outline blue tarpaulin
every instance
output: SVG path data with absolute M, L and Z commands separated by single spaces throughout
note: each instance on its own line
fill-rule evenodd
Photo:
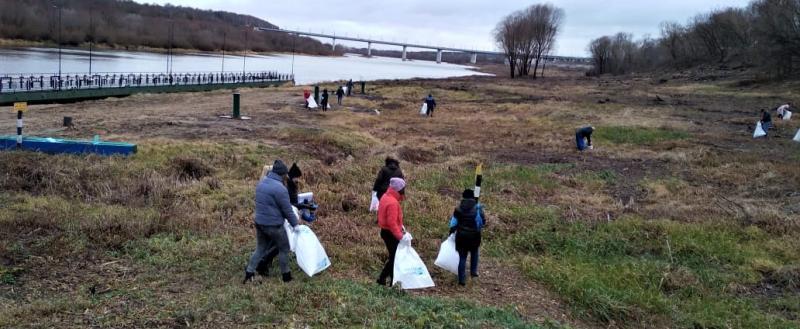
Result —
M 90 153 L 109 156 L 112 155 L 128 155 L 135 154 L 138 147 L 134 144 L 117 142 L 69 140 L 52 138 L 28 137 L 23 137 L 22 148 L 24 150 L 42 152 L 52 154 L 81 154 Z M 16 149 L 16 136 L 0 136 L 0 150 L 11 150 Z

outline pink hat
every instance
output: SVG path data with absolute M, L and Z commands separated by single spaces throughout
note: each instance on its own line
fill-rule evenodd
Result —
M 406 182 L 401 178 L 396 178 L 396 177 L 390 179 L 389 186 L 394 190 L 399 192 L 400 191 L 404 189 L 406 185 Z

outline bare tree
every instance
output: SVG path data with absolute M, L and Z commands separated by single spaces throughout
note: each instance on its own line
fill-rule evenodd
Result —
M 532 77 L 536 78 L 539 66 L 545 56 L 549 55 L 555 46 L 556 38 L 562 24 L 564 16 L 564 11 L 549 4 L 543 5 L 535 5 L 528 8 L 528 19 L 531 30 L 531 37 L 533 41 L 533 56 L 535 63 Z
M 537 4 L 519 11 L 514 12 L 505 17 L 497 26 L 494 33 L 498 45 L 505 53 L 509 63 L 510 73 L 512 79 L 516 74 L 522 76 L 529 75 L 532 67 L 534 79 L 536 78 L 539 66 L 544 58 L 551 53 L 554 47 L 556 38 L 564 17 L 564 11 L 549 4 Z
M 514 79 L 516 71 L 516 67 L 519 56 L 519 44 L 523 39 L 521 27 L 522 23 L 522 18 L 519 12 L 515 12 L 510 14 L 500 21 L 495 29 L 494 34 L 496 42 L 506 55 L 510 70 L 510 77 Z

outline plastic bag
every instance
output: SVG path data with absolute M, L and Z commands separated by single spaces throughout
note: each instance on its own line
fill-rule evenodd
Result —
M 406 233 L 401 240 L 396 251 L 393 273 L 393 285 L 400 284 L 401 289 L 416 289 L 433 287 L 434 283 L 429 273 L 425 264 L 416 252 L 411 245 L 411 235 Z
M 760 121 L 756 123 L 758 124 L 757 125 L 753 135 L 753 138 L 757 138 L 766 136 L 767 134 L 763 129 Z
M 800 142 L 800 128 L 793 139 L 793 141 L 798 142 Z
M 308 107 L 311 109 L 317 108 L 318 106 L 318 105 L 312 96 L 307 99 L 308 103 Z
M 348 91 L 348 87 L 347 86 L 343 86 L 345 87 L 342 87 L 344 94 L 346 95 Z
M 787 110 L 784 113 L 783 120 L 786 121 L 790 120 L 792 115 L 792 112 Z
M 379 204 L 379 200 L 377 197 L 377 192 L 373 191 L 371 197 L 371 203 L 369 209 L 370 212 L 377 212 L 378 210 Z
M 290 251 L 294 252 L 295 250 L 295 233 L 293 228 L 290 224 L 288 220 L 284 220 L 284 227 L 286 231 L 288 240 L 290 245 Z M 300 218 L 299 209 L 293 206 L 293 210 L 297 219 L 299 220 Z
M 440 248 L 439 253 L 435 261 L 435 265 L 457 275 L 458 273 L 459 255 L 456 249 L 455 238 L 455 234 L 451 234 L 446 240 L 442 242 Z
M 420 111 L 420 115 L 427 115 L 427 103 L 423 103 L 423 104 Z
M 295 237 L 296 250 L 295 252 L 298 265 L 309 277 L 321 272 L 326 269 L 331 265 L 330 261 L 323 247 L 317 237 L 309 227 L 305 225 L 299 225 Z

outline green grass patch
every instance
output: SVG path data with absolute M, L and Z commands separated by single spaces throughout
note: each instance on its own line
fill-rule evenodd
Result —
M 613 126 L 611 127 L 600 127 L 596 129 L 593 135 L 596 141 L 617 144 L 623 144 L 644 145 L 657 143 L 665 141 L 686 139 L 690 137 L 688 133 L 684 131 L 673 130 L 660 128 L 658 129 L 654 128 Z
M 606 321 L 629 322 L 646 321 L 654 315 L 667 318 L 680 328 L 707 327 L 758 327 L 787 328 L 796 327 L 798 323 L 759 308 L 757 298 L 732 293 L 729 288 L 733 285 L 744 286 L 758 285 L 764 278 L 764 271 L 800 261 L 800 253 L 775 253 L 764 247 L 775 244 L 774 239 L 756 227 L 743 228 L 720 224 L 690 224 L 668 221 L 645 221 L 633 218 L 594 226 L 583 224 L 568 224 L 544 218 L 508 237 L 506 246 L 520 255 L 533 255 L 521 258 L 522 269 L 532 278 L 545 282 L 561 295 L 566 297 L 578 311 Z

